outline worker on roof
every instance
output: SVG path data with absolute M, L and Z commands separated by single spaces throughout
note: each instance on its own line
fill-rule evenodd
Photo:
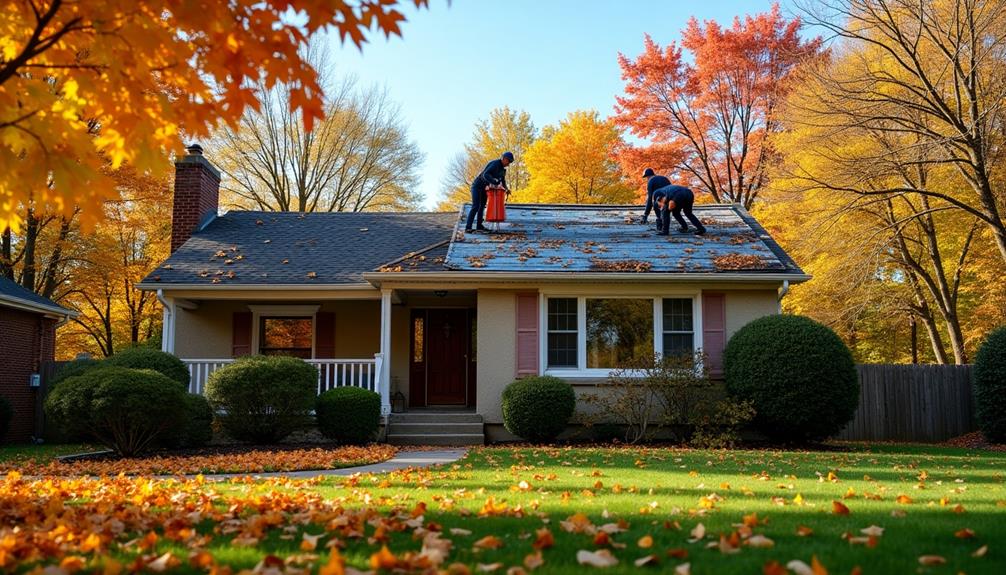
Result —
M 696 229 L 695 234 L 702 235 L 706 233 L 706 229 L 694 214 L 692 210 L 694 202 L 694 194 L 691 189 L 678 185 L 668 185 L 653 191 L 653 202 L 657 209 L 658 235 L 669 235 L 670 216 L 672 213 L 680 226 L 679 231 L 686 234 L 689 228 L 682 215 L 682 211 Z
M 653 200 L 653 195 L 656 190 L 663 187 L 671 185 L 670 180 L 665 176 L 655 174 L 653 169 L 648 167 L 643 171 L 643 176 L 647 181 L 647 191 L 646 202 L 643 216 L 641 222 L 647 224 L 649 214 L 654 207 Z M 660 221 L 658 216 L 657 221 L 658 232 L 660 227 Z
M 474 180 L 471 186 L 472 205 L 467 218 L 465 232 L 473 232 L 473 223 L 477 223 L 476 230 L 483 231 L 487 229 L 482 225 L 487 199 L 487 187 L 503 187 L 509 196 L 510 191 L 507 186 L 505 178 L 506 172 L 506 167 L 514 161 L 514 156 L 512 152 L 507 151 L 502 154 L 500 158 L 489 162 Z

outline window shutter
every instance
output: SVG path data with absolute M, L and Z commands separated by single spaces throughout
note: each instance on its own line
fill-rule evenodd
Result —
M 517 377 L 538 375 L 539 363 L 538 314 L 538 294 L 534 293 L 517 294 L 516 348 L 517 366 Z
M 233 312 L 232 349 L 232 357 L 238 357 L 251 354 L 252 327 L 253 315 L 251 312 Z
M 331 359 L 335 358 L 335 313 L 331 312 L 317 312 L 315 318 L 315 348 L 314 357 L 320 359 Z
M 723 378 L 723 357 L 726 341 L 725 316 L 725 293 L 710 293 L 702 292 L 702 313 L 703 343 L 702 348 L 705 354 L 710 376 L 714 378 Z

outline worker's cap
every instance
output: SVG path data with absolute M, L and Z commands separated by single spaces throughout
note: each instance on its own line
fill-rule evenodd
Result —
M 646 168 L 643 173 L 643 177 L 646 178 L 656 175 L 653 169 L 651 168 Z
M 501 158 L 509 161 L 512 162 L 514 161 L 514 156 L 512 152 L 508 151 L 507 151 L 502 154 Z

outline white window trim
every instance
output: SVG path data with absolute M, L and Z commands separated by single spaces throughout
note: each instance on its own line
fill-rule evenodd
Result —
M 251 347 L 252 354 L 258 355 L 260 350 L 261 317 L 310 317 L 312 321 L 311 360 L 316 358 L 316 316 L 321 306 L 317 305 L 248 305 L 249 310 L 253 313 Z
M 651 299 L 653 303 L 653 334 L 654 354 L 662 354 L 663 340 L 663 298 L 691 299 L 693 307 L 693 347 L 696 352 L 701 351 L 703 334 L 702 325 L 702 290 L 671 290 L 659 294 L 604 293 L 539 292 L 539 372 L 545 375 L 567 378 L 605 378 L 614 370 L 610 368 L 587 368 L 586 315 L 586 299 Z M 577 368 L 548 368 L 548 302 L 549 298 L 571 298 L 577 300 L 577 342 Z

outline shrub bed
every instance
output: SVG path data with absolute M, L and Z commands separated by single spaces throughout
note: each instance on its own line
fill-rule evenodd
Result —
M 236 440 L 257 443 L 275 443 L 307 425 L 310 421 L 309 412 L 314 408 L 318 377 L 318 369 L 297 358 L 273 356 L 247 356 L 213 372 L 207 382 L 205 395 L 214 409 L 221 413 L 220 420 L 224 429 Z
M 574 411 L 576 399 L 572 386 L 561 379 L 549 376 L 539 376 L 520 379 L 508 385 L 502 393 L 502 410 L 505 429 L 514 434 L 529 441 L 545 442 L 554 440 L 565 428 Z
M 147 347 L 133 347 L 120 352 L 102 361 L 106 365 L 138 369 L 148 369 L 160 373 L 182 385 L 184 392 L 188 390 L 190 375 L 188 369 L 182 361 L 174 355 Z
M 774 440 L 799 442 L 822 440 L 840 431 L 853 418 L 859 397 L 859 381 L 851 353 L 838 336 L 829 328 L 806 317 L 790 315 L 778 315 L 760 318 L 746 325 L 731 337 L 724 354 L 725 379 L 728 391 L 738 399 L 750 401 L 756 411 L 755 422 L 758 429 Z
M 316 402 L 316 416 L 318 428 L 323 435 L 337 442 L 351 444 L 363 444 L 374 440 L 379 430 L 380 418 L 380 394 L 364 389 L 355 387 L 339 387 L 319 395 Z
M 46 416 L 75 436 L 90 437 L 122 456 L 133 456 L 140 453 L 168 434 L 179 432 L 185 421 L 185 395 L 178 383 L 157 372 L 110 366 L 102 366 L 65 380 L 49 394 L 45 402 Z
M 1001 327 L 990 334 L 978 350 L 974 361 L 973 382 L 976 406 L 976 415 L 980 428 L 991 443 L 1006 443 L 1006 327 Z

